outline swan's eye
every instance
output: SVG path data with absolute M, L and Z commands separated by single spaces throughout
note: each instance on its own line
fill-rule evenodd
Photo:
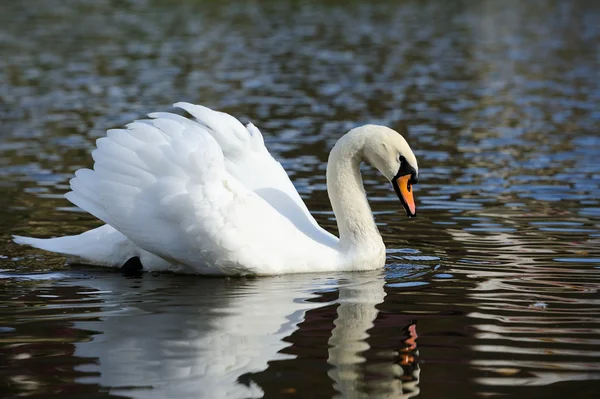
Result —
M 398 157 L 398 161 L 402 164 L 406 162 L 406 160 L 404 156 L 400 155 Z

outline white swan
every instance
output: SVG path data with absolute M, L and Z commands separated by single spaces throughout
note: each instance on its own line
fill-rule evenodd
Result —
M 105 222 L 104 226 L 74 236 L 46 239 L 13 236 L 16 243 L 82 258 L 89 263 L 117 267 L 141 263 L 145 270 L 172 270 L 177 272 L 214 275 L 264 275 L 285 273 L 366 270 L 384 267 L 385 248 L 367 201 L 360 174 L 360 164 L 366 160 L 391 181 L 408 215 L 415 216 L 412 186 L 418 179 L 418 163 L 405 138 L 387 127 L 370 125 L 355 128 L 339 139 L 330 154 L 327 169 L 327 188 L 340 233 L 339 239 L 321 228 L 311 215 L 283 168 L 268 152 L 258 129 L 250 123 L 245 128 L 235 117 L 198 105 L 178 103 L 174 106 L 184 109 L 195 118 L 189 119 L 173 113 L 150 113 L 150 119 L 132 122 L 124 129 L 109 130 L 107 136 L 98 140 L 92 155 L 95 162 L 93 169 L 79 169 L 71 181 L 71 191 L 65 195 L 71 202 Z

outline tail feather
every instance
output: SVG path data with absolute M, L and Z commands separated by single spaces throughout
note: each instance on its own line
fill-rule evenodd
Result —
M 43 239 L 21 236 L 17 235 L 13 235 L 13 239 L 16 244 L 23 245 L 27 245 L 36 248 L 41 249 L 52 252 L 56 252 L 71 255 L 75 255 L 75 248 L 73 245 L 72 240 L 73 236 L 69 236 L 57 238 Z
M 13 235 L 14 242 L 21 245 L 28 245 L 32 247 L 81 259 L 90 264 L 113 267 L 120 267 L 133 257 L 139 258 L 145 270 L 152 271 L 167 270 L 171 267 L 170 263 L 142 249 L 110 225 L 105 225 L 78 235 L 44 239 Z
M 20 236 L 16 235 L 13 236 L 14 242 L 21 245 L 26 245 L 47 251 L 58 253 L 83 259 L 88 263 L 107 266 L 119 267 L 132 256 L 139 256 L 139 248 L 123 235 L 108 225 L 103 226 L 77 235 L 44 239 Z

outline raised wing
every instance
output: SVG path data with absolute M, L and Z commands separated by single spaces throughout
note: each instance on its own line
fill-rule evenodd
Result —
M 180 102 L 173 105 L 187 111 L 195 118 L 195 122 L 178 115 L 170 113 L 152 113 L 150 117 L 172 120 L 187 126 L 197 123 L 201 124 L 217 142 L 222 150 L 224 157 L 226 170 L 246 187 L 260 196 L 295 225 L 300 230 L 315 240 L 326 245 L 335 245 L 337 238 L 320 227 L 309 211 L 281 164 L 272 157 L 265 146 L 262 134 L 251 122 L 245 127 L 234 117 L 226 113 L 215 111 L 203 106 Z
M 283 268 L 290 259 L 306 259 L 305 251 L 315 246 L 327 248 L 302 232 L 286 217 L 234 176 L 228 169 L 237 169 L 235 162 L 226 159 L 211 127 L 171 114 L 153 114 L 154 119 L 130 123 L 126 129 L 109 130 L 107 137 L 99 139 L 92 155 L 95 161 L 94 170 L 80 169 L 71 181 L 72 191 L 66 195 L 70 201 L 117 229 L 140 247 L 177 265 L 187 265 L 202 273 L 276 273 L 280 270 L 267 270 L 270 266 Z M 304 264 L 292 266 L 301 270 Z M 235 150 L 226 146 L 227 152 Z

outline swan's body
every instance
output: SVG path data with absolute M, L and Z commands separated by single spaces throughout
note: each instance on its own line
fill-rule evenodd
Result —
M 219 275 L 270 274 L 373 269 L 383 267 L 385 260 L 385 247 L 376 226 L 365 195 L 359 168 L 362 161 L 367 160 L 393 182 L 410 216 L 414 214 L 411 187 L 418 174 L 416 159 L 403 137 L 387 127 L 369 125 L 354 129 L 341 138 L 331 151 L 327 171 L 327 187 L 340 232 L 339 239 L 321 228 L 311 215 L 283 168 L 268 152 L 258 129 L 250 124 L 246 127 L 230 115 L 187 103 L 177 103 L 195 117 L 194 121 L 172 113 L 150 114 L 151 120 L 136 121 L 123 129 L 109 131 L 107 137 L 99 139 L 92 155 L 95 162 L 93 170 L 81 169 L 71 181 L 71 191 L 65 197 L 107 224 L 76 236 L 45 239 L 14 237 L 17 243 L 78 257 L 95 264 L 119 267 L 132 257 L 139 257 L 145 270 L 171 270 L 188 273 Z

